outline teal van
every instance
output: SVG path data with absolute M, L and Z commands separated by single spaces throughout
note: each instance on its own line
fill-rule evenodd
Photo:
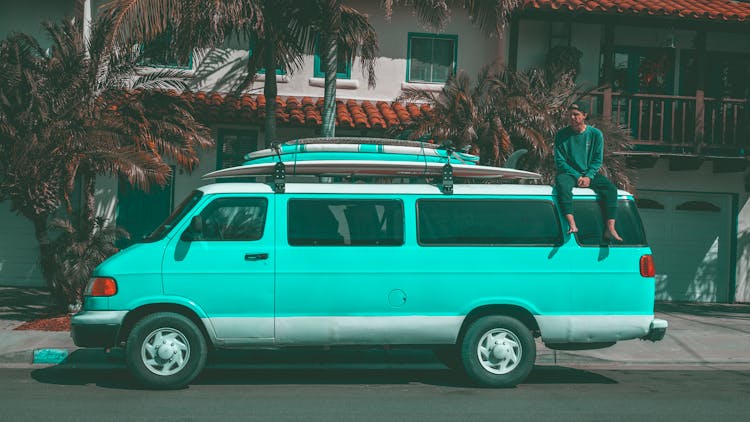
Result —
M 282 192 L 267 183 L 212 183 L 193 192 L 156 231 L 143 241 L 119 252 L 97 267 L 86 289 L 84 308 L 72 318 L 71 336 L 79 347 L 124 347 L 128 367 L 144 385 L 154 388 L 176 388 L 186 385 L 201 372 L 211 349 L 382 345 L 432 347 L 440 358 L 464 371 L 479 385 L 508 387 L 525 380 L 536 360 L 535 337 L 555 349 L 589 349 L 606 347 L 625 339 L 661 340 L 668 324 L 653 315 L 655 286 L 653 261 L 632 195 L 620 190 L 617 229 L 625 241 L 615 244 L 602 244 L 602 213 L 592 190 L 575 189 L 575 203 L 579 231 L 576 236 L 567 235 L 551 187 L 519 184 L 456 184 L 448 195 L 438 186 L 425 184 L 287 183 Z

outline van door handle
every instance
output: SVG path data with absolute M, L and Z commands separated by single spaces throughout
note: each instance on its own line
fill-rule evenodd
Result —
M 248 261 L 254 261 L 265 260 L 269 257 L 268 253 L 259 253 L 255 254 L 245 254 L 245 260 Z

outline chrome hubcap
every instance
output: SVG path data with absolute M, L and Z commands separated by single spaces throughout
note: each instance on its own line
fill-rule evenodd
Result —
M 522 354 L 522 349 L 520 341 L 516 335 L 507 329 L 497 328 L 489 331 L 484 334 L 479 341 L 477 348 L 477 355 L 483 368 L 492 373 L 497 374 L 507 374 L 517 367 L 520 362 Z
M 187 365 L 190 355 L 190 350 L 189 343 L 184 335 L 180 331 L 173 328 L 161 328 L 154 331 L 148 335 L 142 345 L 141 352 L 142 361 L 145 365 L 152 373 L 163 376 L 171 375 L 177 373 Z

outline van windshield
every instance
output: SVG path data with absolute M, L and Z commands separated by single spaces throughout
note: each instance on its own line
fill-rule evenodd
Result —
M 182 220 L 182 219 L 197 203 L 203 195 L 203 191 L 195 190 L 188 197 L 183 200 L 169 217 L 149 235 L 142 241 L 147 242 L 154 242 L 162 239 L 165 235 L 171 231 L 175 224 Z

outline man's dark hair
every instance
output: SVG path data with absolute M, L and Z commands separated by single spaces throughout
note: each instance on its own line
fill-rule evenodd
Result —
M 588 114 L 587 106 L 583 102 L 579 102 L 577 103 L 573 103 L 568 106 L 568 110 L 577 110 L 585 114 Z

